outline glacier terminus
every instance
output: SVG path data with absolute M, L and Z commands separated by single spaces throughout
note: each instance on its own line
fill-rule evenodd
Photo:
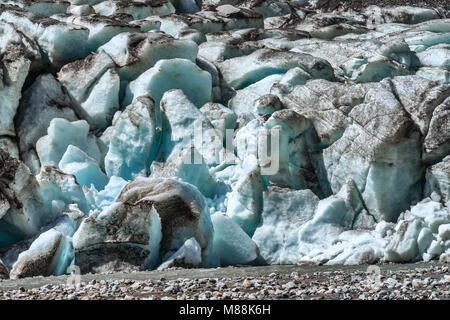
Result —
M 374 1 L 359 9 L 330 5 L 334 1 L 312 0 L 36 0 L 0 0 L 0 278 L 11 279 L 39 276 L 63 275 L 76 266 L 82 274 L 178 268 L 211 268 L 246 265 L 314 264 L 345 265 L 431 261 L 450 262 L 450 6 L 446 0 L 439 6 L 377 6 Z

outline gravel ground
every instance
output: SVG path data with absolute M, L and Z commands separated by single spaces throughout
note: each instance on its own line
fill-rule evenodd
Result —
M 450 277 L 448 265 L 438 264 L 412 264 L 410 265 L 387 265 L 375 266 L 379 272 L 367 272 L 367 266 L 347 267 L 320 267 L 282 266 L 210 269 L 198 270 L 171 270 L 163 272 L 142 272 L 127 274 L 83 276 L 79 289 L 66 285 L 67 277 L 52 277 L 59 280 L 39 287 L 26 288 L 22 286 L 8 291 L 7 287 L 28 280 L 8 280 L 0 282 L 0 300 L 19 299 L 31 300 L 44 299 L 94 300 L 103 299 L 129 300 L 142 299 L 153 300 L 157 299 L 170 300 L 177 299 L 181 300 L 188 299 L 202 300 L 245 299 L 251 300 L 282 299 L 318 300 L 323 299 L 379 299 L 384 300 L 421 299 L 441 299 L 450 300 Z

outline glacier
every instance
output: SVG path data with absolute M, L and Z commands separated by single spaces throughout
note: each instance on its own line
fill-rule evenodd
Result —
M 0 0 L 0 278 L 19 278 L 65 274 L 68 267 L 78 266 L 82 273 L 277 264 L 318 264 L 339 265 L 441 261 L 450 262 L 450 8 L 443 5 L 435 10 L 413 6 L 368 6 L 358 11 L 320 7 L 320 1 L 300 1 L 152 0 L 148 1 L 88 0 L 50 1 Z

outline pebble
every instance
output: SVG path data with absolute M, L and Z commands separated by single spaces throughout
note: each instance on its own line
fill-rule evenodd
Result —
M 119 300 L 183 300 L 187 299 L 204 300 L 221 300 L 234 299 L 238 300 L 293 299 L 309 299 L 313 300 L 330 299 L 348 300 L 353 299 L 362 300 L 389 299 L 393 300 L 416 299 L 450 299 L 449 288 L 450 277 L 447 266 L 432 266 L 418 270 L 398 271 L 390 270 L 382 274 L 380 285 L 373 287 L 365 271 L 343 271 L 304 273 L 299 272 L 285 273 L 273 273 L 252 277 L 239 277 L 188 279 L 180 279 L 168 280 L 162 277 L 158 280 L 135 281 L 129 280 L 93 280 L 87 283 L 81 283 L 79 289 L 62 285 L 45 285 L 39 288 L 26 289 L 20 286 L 17 290 L 0 290 L 0 300 L 18 299 L 31 300 L 41 299 L 96 300 L 104 299 Z

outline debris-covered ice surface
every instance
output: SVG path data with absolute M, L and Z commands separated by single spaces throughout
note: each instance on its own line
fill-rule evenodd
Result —
M 219 0 L 79 1 L 0 1 L 0 278 L 59 275 L 75 264 L 83 273 L 180 267 L 212 267 L 248 264 L 354 264 L 440 260 L 448 263 L 450 252 L 450 6 L 444 2 L 406 6 L 358 6 L 356 1 L 225 1 Z

